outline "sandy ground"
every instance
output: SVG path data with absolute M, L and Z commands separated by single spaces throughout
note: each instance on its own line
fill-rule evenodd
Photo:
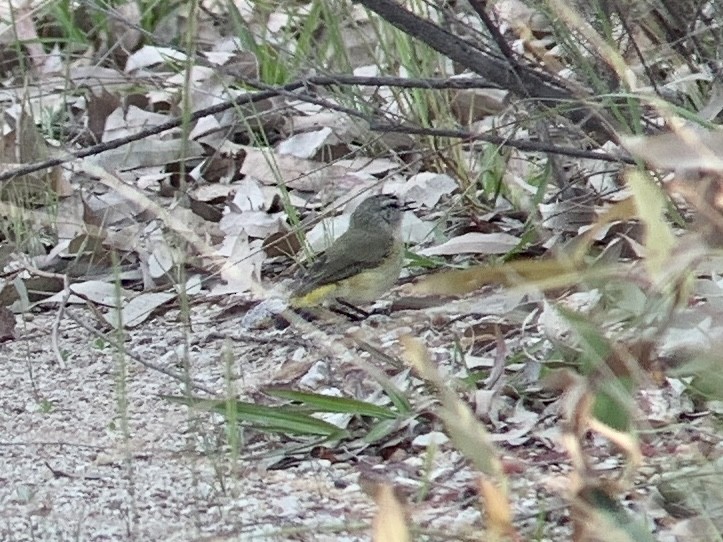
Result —
M 169 541 L 266 539 L 273 540 L 362 540 L 367 536 L 364 530 L 353 533 L 336 533 L 342 524 L 355 525 L 372 517 L 373 505 L 357 485 L 358 474 L 350 465 L 310 459 L 286 470 L 266 470 L 269 459 L 233 459 L 224 440 L 223 423 L 209 415 L 195 417 L 188 408 L 161 399 L 158 394 L 180 394 L 183 384 L 126 357 L 126 409 L 119 380 L 120 357 L 109 347 L 101 348 L 96 338 L 68 318 L 61 323 L 57 338 L 67 366 L 61 369 L 50 344 L 54 313 L 36 314 L 17 327 L 18 340 L 2 344 L 4 373 L 0 390 L 0 535 L 2 541 L 49 540 L 165 540 Z M 190 351 L 194 381 L 222 394 L 228 386 L 220 354 L 223 341 L 216 336 L 223 325 L 209 325 L 211 310 L 203 306 L 194 309 Z M 178 352 L 183 338 L 176 312 L 171 311 L 130 332 L 125 347 L 143 359 L 179 373 Z M 283 353 L 278 344 L 273 345 L 276 356 L 262 355 L 268 346 L 235 342 L 230 347 L 238 363 L 234 383 L 239 390 L 252 389 L 267 380 Z M 247 444 L 241 455 L 260 455 L 274 447 L 271 440 Z M 87 312 L 76 307 L 73 312 L 93 324 Z

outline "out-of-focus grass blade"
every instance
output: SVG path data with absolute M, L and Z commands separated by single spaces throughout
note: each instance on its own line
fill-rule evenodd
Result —
M 434 385 L 437 389 L 441 405 L 438 409 L 437 414 L 444 422 L 448 435 L 458 450 L 470 460 L 474 466 L 497 482 L 500 488 L 505 487 L 506 480 L 499 457 L 500 453 L 483 424 L 479 421 L 466 403 L 459 398 L 432 362 L 426 347 L 422 342 L 411 336 L 407 335 L 400 337 L 400 341 L 405 350 L 404 355 L 405 359 L 417 372 L 420 376 Z
M 539 288 L 557 288 L 580 283 L 581 275 L 586 269 L 583 264 L 560 258 L 561 259 L 531 260 L 515 260 L 502 265 L 492 266 L 475 266 L 467 269 L 447 271 L 436 273 L 423 277 L 411 286 L 412 293 L 416 295 L 463 295 L 489 284 L 497 284 L 508 286 L 526 285 L 533 284 Z
M 645 264 L 652 279 L 657 281 L 665 277 L 668 273 L 670 256 L 676 244 L 676 237 L 665 217 L 668 202 L 664 194 L 653 182 L 649 177 L 638 171 L 629 170 L 626 174 L 626 181 L 632 192 L 634 197 L 638 214 L 645 227 L 644 244 L 646 248 Z
M 573 509 L 572 514 L 573 520 L 583 526 L 583 532 L 591 535 L 605 533 L 604 540 L 612 542 L 654 542 L 654 538 L 641 520 L 632 516 L 614 499 L 601 489 L 593 487 L 585 487 L 577 494 L 573 502 Z
M 397 420 L 392 420 L 386 419 L 377 423 L 368 430 L 363 438 L 364 442 L 371 444 L 380 441 L 391 434 L 399 428 L 399 424 Z
M 412 411 L 412 407 L 408 399 L 395 383 L 383 373 L 379 372 L 370 372 L 370 374 L 381 386 L 400 415 L 409 415 Z M 367 342 L 360 339 L 355 339 L 361 349 L 367 352 L 373 357 L 381 362 L 389 365 L 403 367 L 398 361 Z
M 268 389 L 264 392 L 274 397 L 299 402 L 317 412 L 343 413 L 387 419 L 394 419 L 400 416 L 393 410 L 355 399 L 299 391 L 286 389 Z
M 412 538 L 408 526 L 408 521 L 404 506 L 395 495 L 393 487 L 387 484 L 380 484 L 374 493 L 373 497 L 377 506 L 377 510 L 372 525 L 372 538 L 373 542 L 411 542 Z
M 277 407 L 261 405 L 234 400 L 231 407 L 235 409 L 236 417 L 240 422 L 248 424 L 260 430 L 285 434 L 308 435 L 316 435 L 339 438 L 349 436 L 346 431 L 332 424 L 309 415 L 292 411 L 289 407 Z M 214 400 L 162 395 L 164 399 L 198 409 L 215 411 L 224 416 L 228 413 L 228 402 L 223 400 Z

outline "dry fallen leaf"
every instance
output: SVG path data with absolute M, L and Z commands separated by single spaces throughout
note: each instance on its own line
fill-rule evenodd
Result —
M 421 172 L 411 177 L 404 183 L 399 191 L 399 196 L 407 203 L 413 203 L 430 208 L 434 208 L 438 203 L 442 197 L 450 194 L 458 187 L 458 183 L 453 180 L 449 175 L 429 172 Z
M 145 45 L 129 57 L 126 63 L 125 70 L 126 73 L 131 73 L 142 68 L 146 68 L 160 64 L 164 64 L 171 61 L 176 62 L 183 63 L 187 61 L 187 55 L 184 53 L 174 48 Z
M 337 139 L 330 128 L 325 127 L 318 130 L 301 133 L 292 136 L 279 144 L 277 149 L 280 154 L 286 154 L 305 159 L 310 159 L 314 157 L 324 145 L 330 145 L 338 143 Z
M 704 170 L 723 171 L 723 133 L 718 131 L 710 131 L 697 127 L 682 127 L 673 132 L 650 136 L 633 136 L 621 137 L 621 144 L 633 155 L 645 161 L 653 167 L 678 171 L 691 171 Z
M 154 311 L 167 302 L 175 298 L 177 294 L 173 293 L 155 292 L 151 292 L 138 295 L 125 305 L 120 311 L 116 308 L 111 309 L 104 317 L 107 322 L 114 328 L 118 329 L 121 323 L 124 328 L 131 328 L 139 325 L 149 318 Z
M 422 249 L 419 253 L 426 256 L 445 255 L 453 255 L 469 253 L 482 254 L 505 254 L 511 251 L 521 243 L 521 239 L 508 233 L 498 232 L 488 234 L 476 232 L 471 232 L 451 239 L 440 245 Z

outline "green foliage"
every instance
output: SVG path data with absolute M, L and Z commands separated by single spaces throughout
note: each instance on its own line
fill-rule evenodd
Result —
M 178 396 L 161 396 L 167 400 L 182 404 L 198 410 L 214 411 L 245 426 L 263 432 L 276 433 L 292 437 L 320 437 L 328 441 L 337 441 L 350 438 L 355 434 L 350 430 L 342 428 L 319 418 L 319 414 L 343 414 L 370 419 L 375 422 L 366 429 L 364 439 L 368 444 L 383 438 L 396 428 L 401 417 L 408 415 L 408 411 L 386 408 L 370 403 L 349 398 L 282 389 L 266 390 L 267 395 L 285 400 L 285 404 L 273 406 L 263 405 L 236 400 L 215 400 Z M 406 400 L 401 401 L 397 398 L 397 404 L 409 406 Z

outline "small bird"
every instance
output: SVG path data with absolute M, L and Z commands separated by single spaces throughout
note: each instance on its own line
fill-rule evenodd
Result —
M 401 225 L 404 209 L 396 196 L 383 194 L 369 197 L 360 203 L 351 215 L 348 230 L 333 243 L 307 271 L 290 297 L 291 306 L 295 308 L 307 308 L 333 301 L 348 305 L 354 305 L 374 302 L 394 285 L 399 277 L 403 264 L 404 247 L 401 237 Z

